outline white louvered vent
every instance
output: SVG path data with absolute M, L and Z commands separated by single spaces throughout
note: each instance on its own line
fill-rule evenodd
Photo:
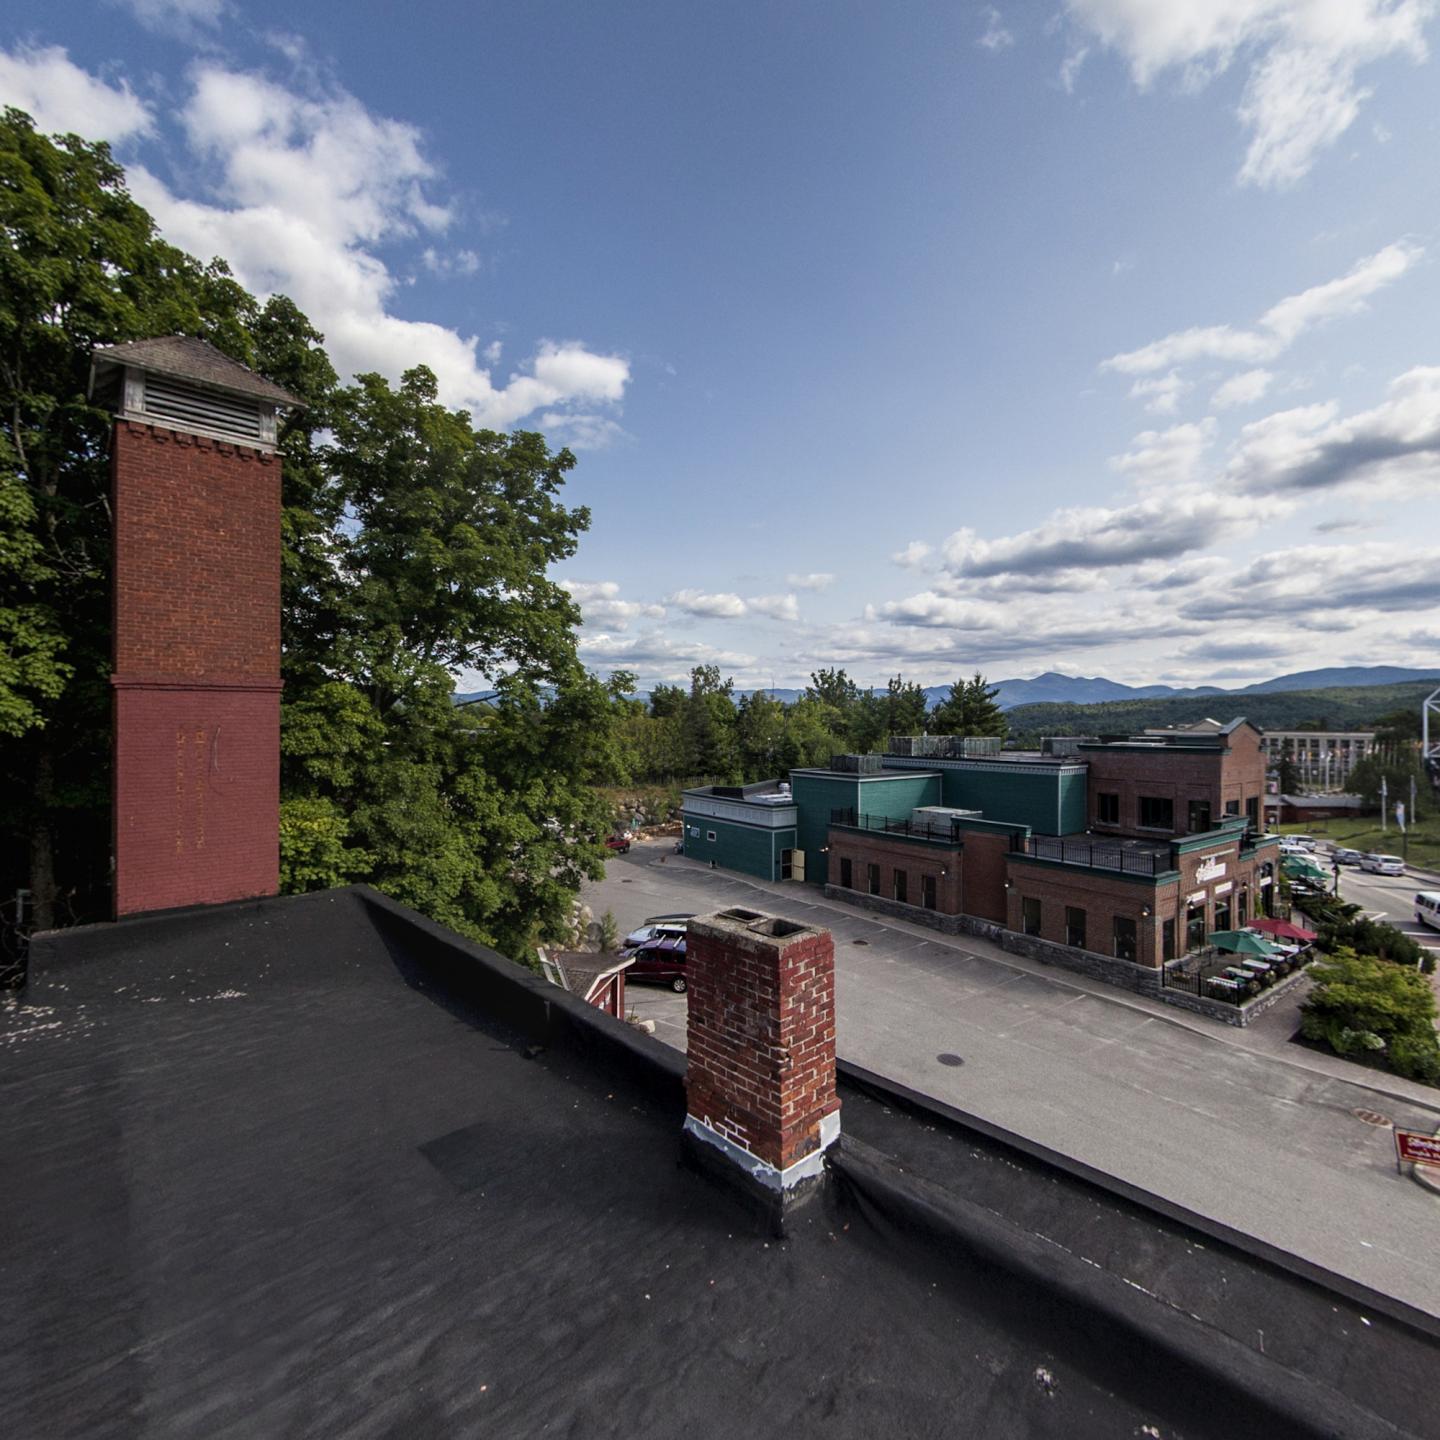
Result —
M 144 412 L 148 418 L 167 423 L 184 430 L 192 430 L 233 439 L 254 445 L 273 441 L 273 428 L 267 437 L 262 421 L 261 406 L 254 399 L 204 391 L 158 375 L 148 374 L 145 378 Z

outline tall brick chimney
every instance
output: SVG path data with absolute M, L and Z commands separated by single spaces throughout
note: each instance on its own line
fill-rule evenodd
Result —
M 687 1112 L 684 1130 L 686 1158 L 756 1202 L 774 1225 L 782 1229 L 787 1214 L 817 1187 L 824 1174 L 824 1151 L 839 1137 L 839 1100 L 836 1093 L 833 939 L 828 931 L 746 910 L 732 909 L 689 921 L 687 940 L 688 1029 Z
M 111 463 L 113 525 L 114 911 L 117 916 L 277 893 L 278 885 L 278 815 L 280 660 L 281 466 L 275 451 L 278 408 L 298 404 L 288 393 L 196 338 L 168 337 L 97 349 L 93 355 L 91 394 L 116 412 Z

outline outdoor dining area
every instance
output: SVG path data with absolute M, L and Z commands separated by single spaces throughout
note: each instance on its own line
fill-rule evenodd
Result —
M 1165 966 L 1164 985 L 1237 1005 L 1254 997 L 1302 967 L 1311 957 L 1317 933 L 1283 919 L 1259 918 L 1245 929 L 1219 931 L 1208 934 L 1205 946 Z

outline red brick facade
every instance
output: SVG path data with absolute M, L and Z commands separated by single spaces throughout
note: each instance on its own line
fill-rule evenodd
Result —
M 122 420 L 115 429 L 112 464 L 114 530 L 115 910 L 117 915 L 276 893 L 278 886 L 278 825 L 280 602 L 280 462 L 268 452 Z
M 1117 916 L 1134 924 L 1136 963 L 1155 968 L 1193 948 L 1193 941 L 1218 929 L 1237 929 L 1267 911 L 1266 887 L 1261 884 L 1261 862 L 1253 852 L 1242 856 L 1237 838 L 1180 855 L 1179 877 L 1154 883 L 1098 869 L 1034 862 L 1017 856 L 1010 859 L 1007 928 L 1025 932 L 1025 901 L 1039 902 L 1040 938 L 1060 944 L 1076 945 L 1067 922 L 1067 909 L 1084 912 L 1085 939 L 1079 948 L 1118 959 L 1115 926 Z M 1172 925 L 1172 954 L 1165 955 L 1166 921 Z
M 966 831 L 957 845 L 933 841 L 909 841 L 880 832 L 834 827 L 829 832 L 828 883 L 942 914 L 967 914 L 1006 923 L 1005 883 L 1011 842 L 1009 835 Z M 933 881 L 935 898 L 934 907 L 925 905 L 925 879 Z M 879 891 L 871 889 L 870 865 L 879 866 Z M 850 880 L 846 886 L 844 862 L 848 860 Z
M 1261 820 L 1260 808 L 1265 792 L 1266 765 L 1259 732 L 1246 723 L 1227 737 L 1228 746 L 1210 750 L 1165 744 L 1084 747 L 1080 754 L 1088 766 L 1088 824 L 1097 833 L 1150 835 L 1159 838 L 1200 833 L 1217 825 L 1227 814 L 1250 815 L 1258 830 Z M 1141 797 L 1172 802 L 1173 825 L 1143 825 Z M 1102 796 L 1118 796 L 1118 818 L 1102 819 Z M 1209 821 L 1190 825 L 1191 804 L 1204 808 Z
M 687 940 L 688 1024 L 687 1110 L 691 1117 L 780 1172 L 821 1148 L 821 1122 L 840 1108 L 835 1083 L 834 945 L 830 933 L 742 912 L 724 912 L 689 923 Z

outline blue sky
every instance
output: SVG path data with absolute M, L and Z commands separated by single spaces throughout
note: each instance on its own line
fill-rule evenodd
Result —
M 488 424 L 542 429 L 580 455 L 570 495 L 595 515 L 577 557 L 559 573 L 582 603 L 586 661 L 670 680 L 712 660 L 743 684 L 801 684 L 812 668 L 839 663 L 866 683 L 897 672 L 933 684 L 978 668 L 997 679 L 1055 669 L 1132 681 L 1235 685 L 1318 664 L 1440 664 L 1440 166 L 1440 0 L 1059 0 L 1046 4 L 359 4 L 162 0 L 60 5 L 11 0 L 0 36 L 0 98 L 33 111 L 43 127 L 110 139 L 168 238 L 203 256 L 223 253 L 255 291 L 291 293 L 318 325 L 342 370 L 434 367 L 447 398 Z

